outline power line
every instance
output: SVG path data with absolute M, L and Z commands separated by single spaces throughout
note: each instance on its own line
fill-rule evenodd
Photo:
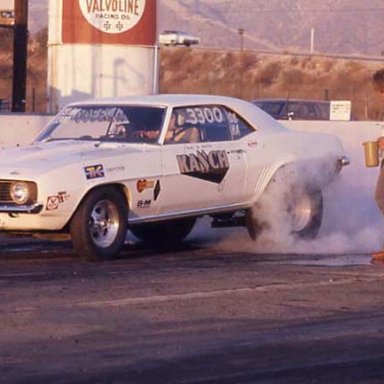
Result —
M 337 9 L 331 8 L 325 9 L 286 9 L 282 8 L 276 9 L 257 9 L 253 8 L 253 12 L 255 13 L 302 13 L 313 12 L 311 13 L 320 12 L 327 12 L 350 13 L 364 13 L 371 12 L 384 11 L 384 7 L 376 7 L 372 8 L 365 8 Z M 230 12 L 232 14 L 234 13 L 243 14 L 244 10 L 238 9 L 242 7 L 238 7 L 237 9 Z

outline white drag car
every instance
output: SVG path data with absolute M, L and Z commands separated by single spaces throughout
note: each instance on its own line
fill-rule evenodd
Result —
M 182 240 L 190 233 L 197 218 L 207 215 L 212 218 L 212 227 L 223 227 L 243 225 L 254 239 L 262 229 L 272 225 L 269 197 L 274 196 L 272 200 L 274 209 L 278 206 L 278 221 L 287 224 L 291 234 L 302 237 L 314 237 L 320 228 L 323 210 L 322 191 L 348 162 L 338 138 L 329 135 L 296 132 L 286 128 L 250 102 L 227 97 L 196 95 L 155 95 L 113 99 L 93 100 L 68 105 L 45 127 L 31 145 L 0 150 L 0 234 L 25 234 L 39 236 L 70 234 L 74 247 L 78 254 L 87 259 L 102 259 L 114 257 L 123 247 L 128 229 L 140 240 L 152 245 L 169 245 Z

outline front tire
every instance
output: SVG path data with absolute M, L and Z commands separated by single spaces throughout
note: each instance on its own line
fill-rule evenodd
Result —
M 123 246 L 126 236 L 128 211 L 125 198 L 121 192 L 114 188 L 110 187 L 103 187 L 89 193 L 81 203 L 70 222 L 70 231 L 73 245 L 77 253 L 83 258 L 87 260 L 101 260 L 110 259 L 116 256 Z

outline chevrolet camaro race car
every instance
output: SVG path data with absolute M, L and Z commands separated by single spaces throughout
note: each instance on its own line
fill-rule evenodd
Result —
M 196 95 L 152 95 L 96 100 L 74 103 L 67 106 L 43 129 L 31 145 L 0 150 L 0 235 L 70 236 L 76 252 L 87 260 L 112 258 L 123 248 L 128 229 L 140 240 L 151 245 L 169 245 L 182 241 L 191 231 L 197 218 L 209 215 L 213 227 L 244 226 L 254 240 L 264 228 L 273 229 L 272 210 L 277 211 L 277 222 L 286 224 L 291 234 L 302 238 L 316 236 L 321 225 L 323 209 L 322 191 L 348 162 L 338 138 L 325 134 L 296 132 L 285 127 L 250 102 L 228 97 Z

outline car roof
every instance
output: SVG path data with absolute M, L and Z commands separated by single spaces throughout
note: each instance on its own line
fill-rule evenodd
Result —
M 247 101 L 227 96 L 194 94 L 153 94 L 151 95 L 141 95 L 121 97 L 90 99 L 69 104 L 72 105 L 125 105 L 129 104 L 133 105 L 135 104 L 157 106 L 168 106 L 172 107 L 179 106 L 186 106 L 196 104 L 207 104 L 228 105 L 249 104 L 249 102 Z
M 308 99 L 288 98 L 262 98 L 258 99 L 253 99 L 252 102 L 299 102 L 316 103 L 320 103 L 329 104 L 330 102 L 331 101 L 324 100 Z

